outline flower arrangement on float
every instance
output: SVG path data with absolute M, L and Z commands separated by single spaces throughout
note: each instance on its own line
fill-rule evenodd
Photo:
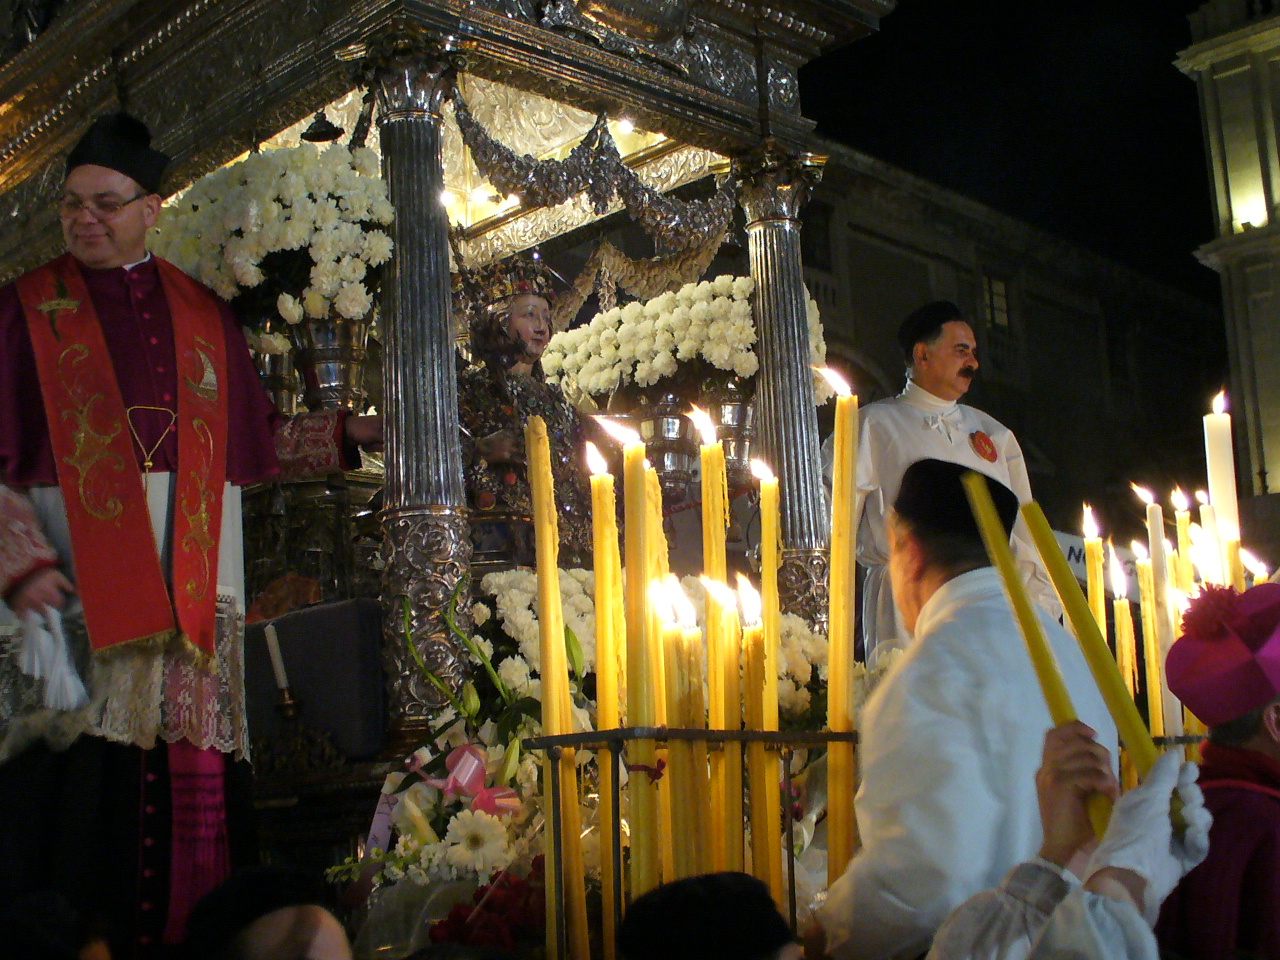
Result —
M 332 315 L 351 320 L 367 317 L 373 305 L 383 266 L 391 256 L 392 240 L 385 228 L 395 217 L 376 152 L 366 148 L 304 143 L 296 147 L 258 152 L 202 177 L 162 209 L 150 248 L 230 301 L 243 320 L 260 325 L 277 315 L 291 325 Z M 277 331 L 258 334 L 256 345 L 265 352 L 287 352 L 290 343 Z
M 757 335 L 750 304 L 755 282 L 750 276 L 721 275 L 714 279 L 691 283 L 645 302 L 634 302 L 599 313 L 586 324 L 554 335 L 540 360 L 547 378 L 597 398 L 628 386 L 646 388 L 670 379 L 704 379 L 707 375 L 750 379 L 758 372 Z M 817 303 L 806 294 L 811 365 L 820 367 L 825 363 L 826 349 Z M 815 402 L 823 403 L 834 394 L 826 380 L 814 378 Z

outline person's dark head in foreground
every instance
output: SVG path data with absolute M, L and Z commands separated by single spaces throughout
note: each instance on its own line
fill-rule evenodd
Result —
M 99 931 L 85 921 L 72 905 L 61 894 L 51 891 L 36 891 L 9 901 L 0 908 L 0 955 L 31 960 L 93 960 L 110 957 L 105 931 Z
M 968 391 L 979 368 L 976 337 L 970 325 L 962 317 L 960 309 L 950 301 L 937 301 L 920 307 L 908 316 L 899 327 L 897 338 L 910 379 L 918 386 L 944 400 L 957 400 Z
M 971 468 L 945 461 L 926 459 L 913 463 L 905 472 L 888 524 L 890 552 L 889 569 L 894 596 L 907 630 L 913 630 L 920 610 L 931 595 L 946 582 L 964 573 L 991 564 L 960 480 Z M 1017 496 L 1000 482 L 987 478 L 991 495 L 1007 535 L 1011 533 L 1019 508 Z
M 255 867 L 238 872 L 198 902 L 189 919 L 183 957 L 194 960 L 351 960 L 351 948 L 341 924 L 325 906 L 329 899 L 325 887 L 309 874 L 277 867 Z
M 627 911 L 616 940 L 621 960 L 706 960 L 711 957 L 726 960 L 769 960 L 801 957 L 801 949 L 789 927 L 777 909 L 767 887 L 759 880 L 742 873 L 724 872 L 688 878 L 660 886 L 635 900 Z
M 1280 762 L 1280 584 L 1262 583 L 1238 595 L 1229 588 L 1208 586 L 1192 603 L 1183 619 L 1183 634 L 1171 647 L 1165 667 L 1171 691 L 1209 727 L 1209 741 L 1222 746 L 1255 750 Z

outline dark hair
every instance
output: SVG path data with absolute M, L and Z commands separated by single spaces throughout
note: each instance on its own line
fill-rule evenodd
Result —
M 950 301 L 936 301 L 925 305 L 912 312 L 902 323 L 898 330 L 897 339 L 907 367 L 912 367 L 915 344 L 923 342 L 931 345 L 941 336 L 943 326 L 948 322 L 962 320 L 962 314 L 958 306 Z
M 1278 700 L 1273 700 L 1234 719 L 1208 728 L 1208 741 L 1217 745 L 1231 747 L 1241 747 L 1245 745 L 1262 731 L 1264 711 Z
M 971 470 L 963 465 L 935 459 L 924 459 L 911 464 L 904 473 L 894 507 L 896 517 L 912 534 L 919 544 L 929 566 L 953 573 L 988 565 L 990 561 L 960 479 Z M 1007 536 L 1011 533 L 1019 508 L 1017 496 L 999 481 L 987 477 L 989 489 Z
M 796 939 L 774 903 L 767 887 L 759 880 L 743 873 L 723 872 L 682 879 L 651 890 L 632 903 L 617 934 L 617 947 L 625 960 L 695 960 L 711 957 L 731 957 L 737 960 L 765 960 Z

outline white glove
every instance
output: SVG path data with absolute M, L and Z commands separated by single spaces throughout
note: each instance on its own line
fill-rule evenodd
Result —
M 1145 918 L 1154 925 L 1160 906 L 1185 874 L 1205 859 L 1209 848 L 1209 831 L 1213 816 L 1205 809 L 1203 795 L 1196 782 L 1199 770 L 1195 764 L 1181 761 L 1179 752 L 1169 752 L 1160 757 L 1140 786 L 1124 794 L 1115 804 L 1107 831 L 1092 856 L 1085 878 L 1086 883 L 1097 871 L 1110 867 L 1131 871 L 1145 879 L 1142 909 Z M 1172 830 L 1171 801 L 1175 790 L 1182 802 L 1181 816 L 1187 826 L 1180 837 Z

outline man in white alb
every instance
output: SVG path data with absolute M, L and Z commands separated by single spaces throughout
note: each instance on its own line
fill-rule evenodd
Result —
M 867 570 L 863 586 L 862 627 L 867 663 L 873 664 L 888 651 L 904 647 L 909 636 L 895 610 L 887 569 L 888 545 L 885 522 L 906 468 L 920 459 L 933 458 L 958 463 L 985 474 L 1012 489 L 1022 504 L 1032 497 L 1023 453 L 1012 431 L 984 412 L 958 402 L 968 391 L 979 367 L 975 334 L 955 304 L 941 300 L 924 306 L 911 313 L 899 328 L 898 339 L 907 367 L 908 381 L 902 394 L 867 405 L 861 410 L 854 515 L 857 519 L 856 559 Z M 1052 617 L 1061 617 L 1061 607 L 1023 523 L 1020 518 L 1013 534 L 1013 548 L 1035 601 Z M 834 441 L 830 437 L 823 447 L 825 479 L 830 488 Z

